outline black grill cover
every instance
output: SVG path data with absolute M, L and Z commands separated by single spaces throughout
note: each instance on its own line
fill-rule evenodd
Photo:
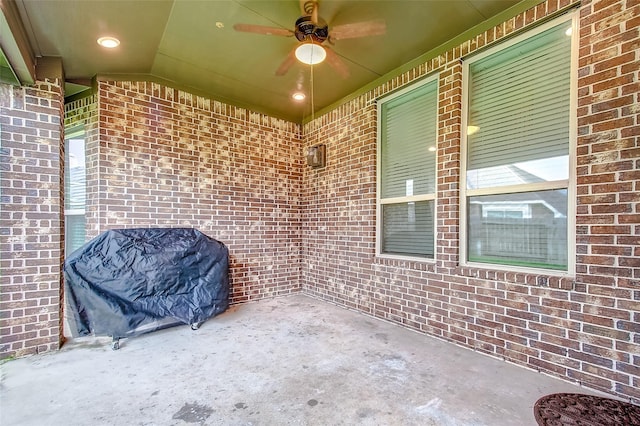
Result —
M 73 335 L 105 335 L 120 338 L 180 323 L 198 324 L 227 309 L 229 301 L 228 250 L 224 244 L 194 229 L 176 228 L 150 228 L 146 229 L 126 229 L 106 231 L 71 254 L 64 264 L 65 285 L 68 308 L 71 312 L 74 324 L 70 324 Z

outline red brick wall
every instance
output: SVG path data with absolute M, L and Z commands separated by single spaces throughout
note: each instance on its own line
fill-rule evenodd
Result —
M 56 82 L 38 82 L 34 87 L 24 88 L 0 85 L 0 190 L 1 194 L 0 215 L 0 353 L 2 357 L 21 356 L 59 348 L 61 341 L 61 316 L 59 301 L 61 297 L 61 263 L 64 245 L 62 228 L 63 206 L 61 188 L 64 144 L 61 144 L 63 96 L 60 84 Z
M 193 227 L 225 243 L 230 249 L 232 303 L 291 293 L 300 290 L 300 198 L 302 178 L 301 126 L 151 83 L 100 82 L 98 87 L 98 146 L 89 145 L 96 158 L 88 173 L 90 192 L 97 194 L 88 201 L 91 212 L 88 225 L 91 236 L 110 228 L 139 227 Z
M 459 198 L 462 89 L 462 57 L 551 16 L 577 2 L 550 0 L 439 56 L 304 126 L 305 147 L 321 142 L 327 145 L 327 168 L 315 170 L 305 168 L 304 187 L 309 189 L 303 199 L 303 292 L 316 296 L 482 352 L 575 382 L 640 401 L 640 202 L 639 85 L 638 64 L 640 4 L 635 1 L 582 1 L 579 12 L 580 29 L 577 164 L 577 253 L 575 278 L 459 267 Z M 436 261 L 421 262 L 375 258 L 376 162 L 376 98 L 435 71 L 439 71 L 439 102 Z
M 576 292 L 569 298 L 577 309 L 568 318 L 581 323 L 581 330 L 569 331 L 569 338 L 580 341 L 580 346 L 571 352 L 581 363 L 582 372 L 573 374 L 576 379 L 594 382 L 600 387 L 608 387 L 612 382 L 617 392 L 640 399 L 640 91 L 640 3 L 636 1 L 594 1 L 585 3 L 581 10 L 580 31 L 577 161 L 577 225 Z

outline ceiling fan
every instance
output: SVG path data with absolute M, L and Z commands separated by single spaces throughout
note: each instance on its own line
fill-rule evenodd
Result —
M 318 14 L 319 5 L 317 0 L 299 0 L 302 14 L 296 21 L 294 30 L 282 28 L 239 23 L 233 26 L 236 31 L 246 32 L 267 35 L 272 35 L 289 37 L 295 36 L 299 43 L 288 55 L 276 71 L 276 75 L 281 76 L 286 74 L 297 58 L 301 61 L 307 63 L 318 63 L 325 59 L 334 70 L 344 78 L 349 77 L 349 70 L 344 61 L 326 44 L 332 44 L 339 40 L 379 35 L 386 33 L 386 25 L 384 20 L 367 21 L 335 26 L 330 29 L 327 23 Z M 301 59 L 299 48 L 309 48 L 306 53 L 318 55 L 314 58 Z

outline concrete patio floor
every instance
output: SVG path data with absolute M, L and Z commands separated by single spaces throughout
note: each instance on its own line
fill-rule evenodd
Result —
M 532 407 L 538 398 L 549 393 L 566 392 L 597 393 L 403 328 L 302 295 L 295 295 L 236 306 L 208 321 L 195 331 L 188 326 L 179 326 L 120 341 L 121 349 L 113 352 L 108 338 L 77 339 L 58 352 L 9 361 L 1 364 L 0 401 L 0 425 L 340 425 L 535 425 Z

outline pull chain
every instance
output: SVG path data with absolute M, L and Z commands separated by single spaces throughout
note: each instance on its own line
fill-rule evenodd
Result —
M 311 113 L 312 121 L 314 121 L 315 117 L 315 113 L 314 92 L 314 68 L 313 64 L 309 66 L 311 67 L 310 75 L 311 93 Z

